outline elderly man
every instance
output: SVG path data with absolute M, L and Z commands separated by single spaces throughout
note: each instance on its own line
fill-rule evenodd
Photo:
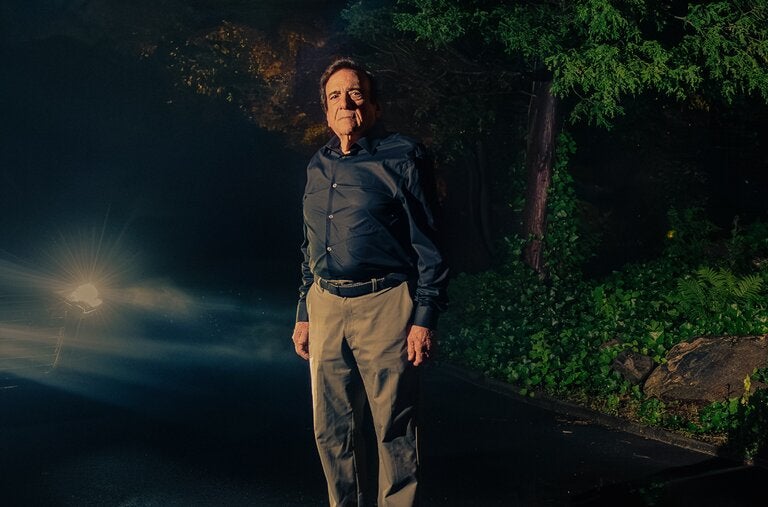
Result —
M 416 433 L 417 367 L 427 360 L 433 345 L 437 314 L 446 304 L 447 269 L 435 242 L 434 220 L 425 195 L 430 189 L 423 181 L 429 164 L 423 146 L 405 136 L 385 132 L 378 122 L 381 112 L 372 75 L 351 59 L 339 59 L 331 64 L 320 78 L 320 94 L 328 125 L 335 135 L 309 162 L 303 205 L 304 227 L 302 283 L 293 340 L 297 354 L 310 362 L 315 437 L 332 505 L 374 505 L 362 488 L 365 473 L 358 434 L 367 397 L 375 429 L 379 463 L 378 506 L 409 506 L 417 504 L 418 460 Z

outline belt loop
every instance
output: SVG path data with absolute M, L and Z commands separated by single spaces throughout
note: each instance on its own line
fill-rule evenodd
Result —
M 372 292 L 377 292 L 377 280 L 376 278 L 372 278 L 371 280 L 372 286 Z

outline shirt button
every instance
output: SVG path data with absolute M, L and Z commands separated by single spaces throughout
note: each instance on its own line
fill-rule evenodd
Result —
M 332 214 L 328 215 L 329 220 L 330 219 L 332 219 L 335 217 L 333 216 L 335 215 Z
M 329 252 L 333 251 L 332 250 L 332 246 L 331 248 L 330 246 L 325 249 Z
M 332 186 L 332 188 L 337 188 L 337 183 L 333 183 Z

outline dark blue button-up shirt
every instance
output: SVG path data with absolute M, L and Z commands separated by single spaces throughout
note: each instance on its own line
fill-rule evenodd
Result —
M 305 297 L 315 278 L 364 281 L 398 273 L 415 285 L 412 323 L 434 329 L 439 311 L 445 307 L 448 270 L 435 242 L 435 229 L 433 215 L 425 195 L 424 174 L 430 169 L 424 148 L 410 138 L 373 129 L 369 135 L 354 144 L 349 154 L 342 154 L 339 140 L 335 137 L 315 154 L 308 165 L 306 186 L 303 203 L 304 227 L 302 281 L 296 321 L 308 321 Z

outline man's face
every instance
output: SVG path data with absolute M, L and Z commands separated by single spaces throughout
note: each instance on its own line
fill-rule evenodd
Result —
M 379 107 L 370 101 L 370 82 L 365 76 L 361 76 L 353 69 L 340 69 L 331 75 L 326 85 L 325 90 L 327 105 L 327 110 L 326 114 L 328 125 L 339 138 L 351 136 L 353 140 L 360 138 L 368 129 L 374 125 L 379 115 Z

